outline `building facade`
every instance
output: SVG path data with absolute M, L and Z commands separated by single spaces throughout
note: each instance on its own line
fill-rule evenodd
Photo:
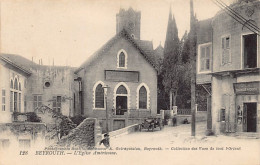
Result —
M 116 16 L 117 20 L 117 34 L 112 38 L 91 57 L 78 68 L 74 68 L 65 66 L 52 66 L 42 65 L 41 59 L 38 64 L 19 55 L 7 54 L 1 54 L 0 65 L 0 78 L 1 97 L 0 102 L 1 106 L 0 115 L 0 140 L 3 145 L 9 143 L 9 137 L 18 135 L 16 139 L 22 137 L 21 145 L 31 146 L 32 140 L 35 139 L 32 135 L 38 136 L 37 128 L 42 141 L 50 141 L 54 133 L 48 130 L 55 128 L 60 121 L 54 117 L 61 114 L 67 117 L 80 116 L 93 118 L 97 118 L 102 127 L 103 132 L 107 130 L 112 131 L 134 124 L 139 123 L 145 118 L 157 115 L 157 65 L 163 51 L 162 45 L 154 50 L 152 41 L 140 40 L 140 29 L 141 13 L 130 8 L 127 10 L 121 9 Z M 29 130 L 36 130 L 36 132 L 28 131 Z M 22 127 L 27 126 L 28 130 Z M 16 130 L 16 132 L 9 131 Z
M 212 120 L 210 121 L 212 125 L 211 129 L 217 134 L 228 132 L 234 132 L 241 133 L 245 132 L 258 133 L 260 132 L 260 97 L 259 93 L 260 83 L 260 64 L 259 35 L 259 31 L 255 30 L 260 24 L 260 1 L 240 1 L 233 4 L 228 7 L 229 10 L 222 10 L 215 15 L 212 19 L 200 21 L 198 26 L 204 26 L 204 31 L 199 30 L 197 44 L 198 42 L 197 71 L 197 83 L 204 84 L 211 84 L 212 89 L 211 110 L 211 114 Z
M 83 103 L 81 106 L 84 111 L 78 112 L 88 117 L 94 117 L 100 119 L 103 130 L 106 129 L 106 118 L 109 118 L 108 125 L 110 131 L 118 129 L 132 124 L 139 123 L 141 118 L 155 116 L 157 113 L 157 73 L 154 53 L 152 42 L 139 39 L 140 35 L 140 16 L 139 12 L 136 12 L 131 8 L 126 11 L 119 10 L 121 11 L 117 15 L 117 29 L 121 29 L 121 31 L 117 31 L 117 34 L 95 53 L 75 72 L 80 77 L 76 80 L 81 80 L 81 86 L 79 93 Z
M 48 144 L 52 136 L 53 131 L 48 131 L 48 129 L 55 128 L 57 120 L 53 117 L 53 113 L 48 111 L 59 112 L 66 116 L 73 116 L 74 107 L 73 104 L 73 91 L 74 69 L 69 67 L 51 66 L 46 66 L 34 63 L 34 62 L 20 56 L 11 54 L 1 54 L 0 59 L 0 79 L 1 97 L 0 102 L 1 106 L 0 115 L 0 148 L 5 147 L 15 147 L 19 146 L 23 148 L 27 148 L 32 146 Z

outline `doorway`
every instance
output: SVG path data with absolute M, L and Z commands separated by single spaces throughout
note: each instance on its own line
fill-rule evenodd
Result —
M 128 94 L 129 92 L 126 87 L 123 84 L 121 85 L 117 88 L 116 89 L 116 94 L 115 92 L 116 96 L 116 115 L 124 115 L 125 112 L 127 112 L 128 106 Z
M 244 103 L 243 114 L 243 132 L 256 132 L 257 126 L 257 103 Z
M 127 112 L 127 96 L 117 96 L 116 99 L 116 115 L 124 115 L 125 112 Z

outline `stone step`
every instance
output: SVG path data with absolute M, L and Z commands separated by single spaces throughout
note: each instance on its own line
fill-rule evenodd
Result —
M 248 132 L 238 132 L 234 134 L 236 135 L 235 136 L 243 138 L 258 138 L 256 139 L 260 138 L 260 133 Z

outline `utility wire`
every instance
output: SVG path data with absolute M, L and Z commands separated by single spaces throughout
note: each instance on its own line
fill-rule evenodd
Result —
M 242 18 L 238 16 L 240 14 L 235 14 L 235 13 L 230 11 L 230 8 L 228 8 L 224 5 L 222 4 L 217 0 L 213 0 L 211 1 L 222 9 L 226 11 L 226 13 L 238 22 L 249 29 L 251 31 L 255 33 L 260 36 L 259 34 L 259 30 L 255 29 L 257 28 L 259 29 L 258 27 L 254 28 L 256 27 L 252 26 L 254 24 L 245 24 L 246 21 L 242 20 Z
M 245 22 L 243 23 L 247 23 L 247 21 L 249 25 L 252 25 L 250 26 L 259 32 L 260 29 L 255 25 L 249 22 L 248 21 L 248 20 L 234 10 L 223 2 L 222 0 L 215 0 L 219 2 L 217 3 L 219 3 L 226 8 L 228 9 L 226 10 L 228 10 L 237 17 L 243 21 Z
M 242 20 L 238 15 L 240 14 L 235 14 L 230 11 L 230 8 L 227 8 L 225 5 L 221 4 L 218 0 L 214 0 L 216 1 L 212 1 L 222 9 L 226 11 L 228 15 L 229 15 L 238 22 L 244 26 L 245 26 L 251 31 L 255 33 L 259 33 L 259 30 L 258 30 L 250 24 L 249 25 L 248 23 L 249 27 L 247 26 L 246 21 Z

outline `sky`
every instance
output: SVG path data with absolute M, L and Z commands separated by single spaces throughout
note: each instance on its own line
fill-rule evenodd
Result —
M 39 59 L 42 59 L 44 65 L 52 65 L 54 60 L 54 65 L 67 65 L 77 67 L 116 34 L 116 15 L 120 8 L 128 9 L 131 6 L 134 10 L 141 11 L 141 39 L 153 41 L 154 49 L 160 44 L 164 47 L 169 10 L 172 5 L 172 11 L 175 17 L 179 33 L 180 39 L 184 33 L 189 30 L 189 0 L 1 0 L 1 53 L 17 54 L 32 60 L 32 56 L 35 63 L 38 63 Z M 220 9 L 210 0 L 194 0 L 194 9 L 198 20 L 206 19 L 214 16 Z M 225 2 L 230 3 L 226 0 Z

